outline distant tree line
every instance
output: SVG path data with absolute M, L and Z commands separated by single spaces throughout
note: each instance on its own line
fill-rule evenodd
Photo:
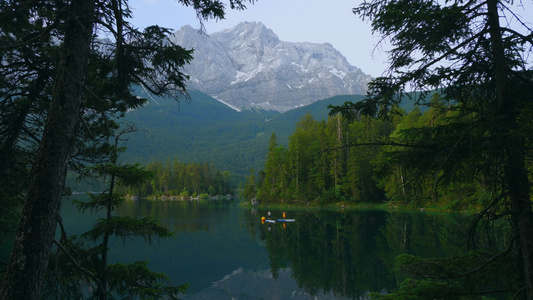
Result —
M 151 162 L 146 166 L 146 170 L 153 173 L 152 177 L 137 185 L 125 186 L 121 186 L 121 192 L 131 195 L 135 195 L 143 197 L 150 196 L 169 196 L 196 197 L 205 194 L 212 196 L 219 195 L 226 195 L 232 193 L 229 183 L 232 174 L 228 171 L 221 171 L 206 163 L 183 163 L 175 160 L 164 163 L 160 162 Z
M 430 102 L 430 108 L 424 112 L 416 106 L 410 113 L 396 107 L 394 116 L 386 120 L 379 118 L 363 116 L 350 121 L 338 114 L 331 116 L 326 120 L 317 121 L 309 114 L 300 119 L 295 130 L 289 138 L 289 146 L 278 145 L 276 134 L 271 135 L 264 169 L 248 177 L 245 188 L 247 198 L 255 197 L 263 204 L 298 201 L 324 204 L 337 202 L 354 203 L 367 203 L 387 201 L 398 204 L 410 204 L 420 207 L 435 205 L 458 209 L 481 205 L 490 198 L 490 188 L 488 175 L 466 165 L 450 170 L 443 169 L 428 175 L 422 171 L 435 165 L 442 164 L 449 158 L 440 155 L 428 156 L 414 146 L 436 134 L 435 130 L 443 130 L 453 120 L 460 118 L 465 122 L 471 117 L 458 114 L 456 105 L 443 106 L 440 102 L 440 95 L 435 93 Z M 435 181 L 442 172 L 454 172 L 455 176 L 445 181 Z M 442 140 L 437 139 L 424 148 L 439 148 L 439 141 L 444 144 L 446 135 L 441 135 Z M 404 158 L 409 154 L 416 156 L 416 150 L 421 152 L 416 160 Z

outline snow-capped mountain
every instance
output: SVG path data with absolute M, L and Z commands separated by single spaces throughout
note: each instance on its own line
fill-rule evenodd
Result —
M 371 76 L 364 74 L 360 69 L 349 64 L 344 56 L 330 44 L 298 43 L 280 41 L 277 35 L 261 23 L 253 22 L 243 22 L 232 28 L 208 35 L 186 25 L 172 35 L 172 41 L 188 49 L 195 48 L 193 62 L 183 70 L 191 77 L 187 86 L 205 93 L 237 110 L 248 109 L 253 107 L 284 112 L 294 108 L 304 106 L 316 101 L 337 95 L 364 94 Z

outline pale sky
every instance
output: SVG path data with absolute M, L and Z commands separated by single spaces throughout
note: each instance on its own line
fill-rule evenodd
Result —
M 372 35 L 369 24 L 352 13 L 352 8 L 356 7 L 364 0 L 256 0 L 254 4 L 247 4 L 248 9 L 241 11 L 234 11 L 228 8 L 225 20 L 218 21 L 210 20 L 204 24 L 208 34 L 231 28 L 241 22 L 246 21 L 256 21 L 261 22 L 275 33 L 283 41 L 295 42 L 330 43 L 345 56 L 350 64 L 359 68 L 365 73 L 374 77 L 382 76 L 388 67 L 386 49 L 390 46 L 386 43 L 379 43 L 379 37 Z M 184 7 L 175 0 L 129 0 L 134 13 L 133 24 L 140 28 L 156 24 L 161 26 L 178 30 L 185 25 L 189 25 L 195 28 L 199 28 L 199 23 L 193 9 Z M 513 11 L 519 15 L 529 28 L 533 28 L 533 4 L 528 1 L 515 1 Z M 507 18 L 501 18 L 502 25 L 517 23 L 508 12 Z M 532 64 L 533 57 L 526 57 L 527 61 Z M 527 30 L 520 29 L 521 33 L 530 34 Z
M 363 1 L 359 0 L 259 0 L 253 4 L 247 4 L 247 9 L 243 11 L 235 11 L 228 9 L 225 20 L 218 21 L 210 20 L 204 24 L 208 34 L 231 28 L 241 22 L 246 21 L 253 21 L 262 22 L 266 27 L 271 29 L 282 41 L 297 42 L 330 43 L 346 57 L 349 63 L 359 68 L 365 73 L 374 77 L 380 76 L 387 69 L 385 49 L 375 49 L 379 41 L 377 36 L 373 37 L 368 23 L 352 13 L 352 9 Z M 187 8 L 179 4 L 174 0 L 129 0 L 134 13 L 133 24 L 140 28 L 155 24 L 177 30 L 186 24 L 199 29 L 199 23 L 192 8 Z

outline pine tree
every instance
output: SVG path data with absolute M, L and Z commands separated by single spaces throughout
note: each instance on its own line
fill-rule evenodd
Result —
M 362 4 L 353 11 L 363 18 L 371 20 L 373 30 L 391 41 L 390 60 L 390 72 L 372 81 L 365 101 L 358 103 L 347 103 L 331 112 L 342 112 L 348 117 L 356 117 L 360 114 L 387 117 L 397 103 L 406 99 L 406 90 L 421 92 L 415 99 L 420 103 L 427 102 L 426 96 L 430 90 L 438 89 L 442 95 L 441 105 L 451 104 L 457 113 L 443 124 L 432 128 L 415 128 L 402 132 L 403 138 L 409 141 L 411 166 L 417 166 L 418 174 L 433 178 L 435 186 L 444 181 L 459 178 L 457 172 L 469 168 L 486 178 L 492 178 L 492 199 L 476 217 L 471 233 L 482 234 L 477 225 L 503 218 L 509 218 L 514 235 L 507 249 L 490 249 L 489 255 L 480 250 L 476 255 L 471 255 L 470 270 L 458 272 L 465 276 L 446 276 L 443 271 L 458 274 L 453 264 L 436 261 L 425 264 L 413 262 L 421 267 L 417 272 L 433 279 L 429 284 L 417 283 L 421 288 L 402 293 L 398 297 L 409 297 L 409 292 L 433 298 L 430 289 L 437 288 L 442 282 L 451 292 L 446 297 L 478 296 L 495 292 L 483 285 L 483 270 L 495 270 L 492 264 L 515 263 L 518 256 L 521 263 L 515 266 L 516 274 L 503 275 L 497 272 L 490 275 L 517 279 L 517 285 L 505 287 L 515 292 L 514 298 L 533 299 L 533 214 L 530 198 L 530 185 L 526 164 L 530 151 L 529 136 L 522 134 L 530 130 L 522 126 L 523 113 L 528 111 L 528 103 L 533 90 L 531 80 L 533 73 L 527 60 L 532 48 L 531 30 L 520 18 L 510 2 L 496 0 L 434 2 L 436 1 L 373 0 Z M 466 279 L 473 277 L 480 278 L 474 284 Z M 439 266 L 439 271 L 430 267 L 430 263 Z
M 254 199 L 257 193 L 256 181 L 255 176 L 255 172 L 252 167 L 252 169 L 250 170 L 250 174 L 247 178 L 244 188 L 243 193 L 244 199 L 249 200 Z
M 94 121 L 102 114 L 90 114 L 93 108 L 99 112 L 121 114 L 143 102 L 132 94 L 131 86 L 135 84 L 142 85 L 154 94 L 173 96 L 178 99 L 185 91 L 185 75 L 179 69 L 191 59 L 191 51 L 172 44 L 168 41 L 169 30 L 157 26 L 149 27 L 142 33 L 126 21 L 133 16 L 127 1 L 118 0 L 99 2 L 81 0 L 68 2 L 16 1 L 2 1 L 0 15 L 0 37 L 2 44 L 0 55 L 3 61 L 0 100 L 3 107 L 16 108 L 17 112 L 10 117 L 13 122 L 0 124 L 7 127 L 10 139 L 2 147 L 2 154 L 15 154 L 13 145 L 22 145 L 21 124 L 38 131 L 37 135 L 31 134 L 34 144 L 39 146 L 30 151 L 32 157 L 27 164 L 32 166 L 25 195 L 25 201 L 20 224 L 10 260 L 0 293 L 1 299 L 38 299 L 40 295 L 56 225 L 68 164 L 75 162 L 78 148 L 93 134 L 89 129 L 83 134 L 84 126 L 92 122 L 79 123 L 87 114 L 95 116 Z M 183 5 L 193 7 L 200 20 L 224 18 L 225 4 L 219 1 L 180 1 Z M 97 21 L 107 33 L 114 34 L 113 38 L 106 40 L 95 39 L 94 25 Z M 244 0 L 229 0 L 231 9 L 245 9 Z M 38 115 L 32 113 L 38 101 L 43 101 Z M 17 105 L 25 101 L 35 101 L 31 106 Z M 40 124 L 28 124 L 36 116 Z M 9 165 L 6 170 L 16 170 Z
M 111 162 L 90 167 L 90 173 L 94 173 L 97 177 L 107 179 L 108 185 L 107 190 L 99 194 L 91 194 L 88 202 L 78 200 L 74 201 L 80 211 L 84 213 L 88 211 L 92 212 L 105 211 L 105 217 L 99 219 L 91 230 L 82 234 L 78 240 L 69 237 L 62 225 L 61 241 L 56 243 L 57 251 L 52 258 L 53 263 L 49 269 L 44 298 L 56 299 L 60 297 L 65 299 L 80 297 L 88 287 L 92 287 L 94 298 L 104 300 L 116 295 L 128 296 L 137 295 L 142 298 L 149 297 L 153 298 L 170 297 L 177 300 L 178 295 L 185 292 L 187 286 L 165 286 L 161 284 L 169 279 L 163 274 L 155 273 L 149 270 L 147 261 L 108 264 L 109 240 L 113 236 L 125 242 L 126 238 L 139 237 L 150 243 L 154 238 L 169 237 L 173 234 L 151 217 L 146 217 L 142 219 L 134 219 L 128 216 L 121 217 L 113 215 L 113 210 L 124 202 L 124 198 L 116 193 L 116 185 L 130 186 L 137 185 L 153 177 L 153 173 L 137 165 L 120 164 L 117 162 L 119 149 L 118 144 L 123 134 L 135 132 L 133 126 L 120 131 L 115 138 L 114 145 L 111 151 Z

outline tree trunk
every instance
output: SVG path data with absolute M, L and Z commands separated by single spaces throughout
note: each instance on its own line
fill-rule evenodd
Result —
M 499 23 L 498 0 L 487 0 L 489 30 L 494 58 L 494 70 L 497 98 L 497 108 L 502 120 L 501 128 L 503 129 L 502 136 L 506 137 L 505 160 L 504 174 L 511 204 L 513 231 L 518 235 L 518 253 L 522 255 L 522 268 L 525 292 L 522 299 L 533 299 L 533 214 L 530 197 L 530 188 L 527 173 L 524 154 L 525 148 L 523 138 L 517 134 L 518 130 L 517 119 L 517 110 L 514 98 L 509 97 L 507 86 L 508 67 L 505 61 L 505 53 L 501 34 L 502 30 Z
M 94 10 L 94 0 L 77 0 L 71 2 L 67 21 L 64 41 L 62 46 L 61 59 L 54 87 L 53 97 L 43 135 L 32 170 L 26 200 L 5 278 L 0 293 L 0 299 L 39 299 L 55 234 L 61 199 L 63 195 L 67 164 L 71 153 L 76 129 L 82 104 L 82 89 L 84 85 L 86 68 L 92 35 Z
M 519 137 L 513 136 L 510 139 L 507 149 L 508 160 L 505 171 L 510 198 L 514 231 L 519 236 L 518 245 L 519 249 L 518 253 L 522 255 L 523 278 L 526 291 L 526 295 L 523 299 L 533 299 L 533 215 L 531 203 L 529 196 L 530 190 L 529 183 L 524 165 L 525 163 L 523 152 L 523 140 Z

